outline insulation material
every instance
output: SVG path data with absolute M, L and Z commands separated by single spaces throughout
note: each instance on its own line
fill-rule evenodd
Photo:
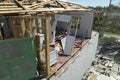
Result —
M 28 80 L 33 77 L 35 76 L 36 68 L 36 64 L 34 52 L 33 47 L 32 41 L 33 39 L 31 38 L 29 39 L 22 39 L 12 40 L 8 40 L 0 41 L 0 80 Z

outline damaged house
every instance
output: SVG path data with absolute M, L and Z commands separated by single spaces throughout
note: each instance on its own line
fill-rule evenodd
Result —
M 98 39 L 98 33 L 92 31 L 93 20 L 94 14 L 92 10 L 75 3 L 60 1 L 43 1 L 33 0 L 35 1 L 29 0 L 1 0 L 0 3 L 0 80 L 39 80 L 43 79 L 62 80 L 80 80 L 93 61 L 94 60 L 97 47 Z

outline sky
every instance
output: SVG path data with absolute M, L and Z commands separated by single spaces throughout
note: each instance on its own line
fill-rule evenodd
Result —
M 104 7 L 105 6 L 109 6 L 109 4 L 110 0 L 69 0 L 67 1 L 75 2 L 82 5 L 87 6 L 94 6 L 92 7 L 100 6 Z M 112 0 L 112 4 L 118 5 L 119 4 L 120 6 L 119 2 L 120 4 L 120 0 Z

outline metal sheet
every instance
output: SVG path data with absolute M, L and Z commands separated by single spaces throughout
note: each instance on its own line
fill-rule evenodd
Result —
M 8 40 L 0 41 L 0 80 L 27 80 L 31 78 L 32 77 L 34 77 L 36 70 L 35 56 L 34 53 L 32 41 L 33 39 L 31 38 L 29 39 L 22 39 L 12 40 Z

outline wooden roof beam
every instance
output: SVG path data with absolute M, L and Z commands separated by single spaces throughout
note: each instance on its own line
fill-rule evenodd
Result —
M 25 10 L 26 10 L 26 8 L 16 0 L 13 1 L 20 7 Z
M 92 10 L 82 9 L 71 9 L 57 8 L 50 9 L 48 8 L 42 8 L 44 9 L 31 10 L 27 10 L 13 11 L 3 11 L 5 12 L 1 11 L 0 10 L 0 14 L 10 14 L 17 13 L 15 14 L 25 13 L 29 13 L 36 12 L 34 13 L 39 12 L 51 12 L 49 11 L 54 12 L 58 11 L 59 12 L 64 11 L 62 12 L 67 11 L 90 11 Z
M 0 6 L 11 6 L 15 4 L 13 3 L 2 3 L 1 1 Z
M 57 3 L 58 4 L 62 7 L 66 9 L 66 7 L 62 4 L 60 2 L 56 1 Z
M 22 8 L 8 8 L 10 9 L 6 8 L 2 8 L 1 10 L 0 8 L 0 11 L 9 11 L 18 10 L 22 10 Z
M 0 9 L 3 9 L 8 8 L 6 9 L 13 8 L 18 8 L 18 6 L 0 6 Z

